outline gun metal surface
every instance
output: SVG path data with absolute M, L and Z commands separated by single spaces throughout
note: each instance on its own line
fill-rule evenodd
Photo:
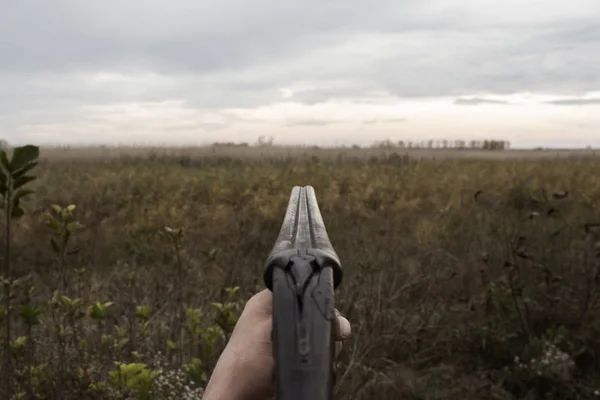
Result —
M 276 400 L 332 400 L 335 381 L 334 358 L 335 345 L 333 333 L 335 317 L 334 302 L 334 291 L 342 281 L 342 269 L 340 261 L 329 239 L 320 211 L 313 186 L 295 186 L 292 190 L 279 236 L 266 262 L 263 276 L 265 284 L 273 292 L 273 321 L 272 338 L 275 363 Z

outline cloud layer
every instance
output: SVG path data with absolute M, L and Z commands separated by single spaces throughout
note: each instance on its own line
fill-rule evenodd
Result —
M 446 135 L 445 126 L 455 126 L 459 137 L 481 134 L 477 119 L 489 119 L 490 131 L 516 136 L 517 141 L 560 142 L 567 135 L 600 145 L 600 73 L 600 2 L 593 0 L 573 0 L 569 2 L 465 0 L 379 0 L 375 1 L 259 0 L 173 0 L 168 3 L 156 0 L 85 2 L 69 0 L 50 2 L 24 0 L 4 3 L 0 19 L 0 134 L 13 142 L 29 141 L 86 143 L 109 142 L 205 142 L 254 138 L 268 130 L 279 142 L 307 140 L 358 142 L 389 137 Z M 525 128 L 539 117 L 554 120 L 548 125 Z M 530 121 L 521 126 L 506 123 L 506 119 Z M 438 126 L 427 122 L 426 118 L 437 118 Z

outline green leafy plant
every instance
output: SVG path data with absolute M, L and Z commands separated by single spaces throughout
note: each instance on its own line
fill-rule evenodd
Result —
M 100 302 L 96 302 L 88 307 L 88 315 L 93 319 L 98 322 L 102 322 L 106 320 L 110 314 L 110 310 L 114 303 L 112 302 L 106 302 L 102 303 Z
M 231 334 L 238 320 L 241 310 L 241 304 L 239 300 L 235 298 L 240 288 L 239 286 L 224 288 L 227 294 L 227 298 L 225 302 L 212 302 L 211 305 L 216 311 L 216 316 L 213 321 L 224 331 L 227 336 Z
M 186 373 L 188 375 L 189 379 L 199 385 L 205 384 L 207 381 L 207 375 L 206 371 L 202 362 L 199 358 L 194 358 L 188 363 L 184 364 L 183 369 Z
M 38 165 L 39 147 L 31 145 L 27 145 L 14 148 L 10 159 L 5 149 L 0 149 L 0 193 L 2 200 L 0 207 L 4 212 L 5 225 L 4 260 L 4 267 L 2 271 L 4 286 L 4 308 L 6 314 L 4 318 L 4 347 L 5 353 L 4 362 L 5 366 L 4 379 L 7 395 L 10 399 L 13 393 L 12 386 L 12 366 L 10 354 L 11 350 L 11 294 L 13 275 L 11 268 L 11 221 L 21 218 L 26 213 L 21 203 L 30 195 L 35 192 L 26 186 L 37 178 L 29 173 Z
M 135 314 L 138 324 L 140 328 L 142 337 L 146 338 L 148 332 L 148 328 L 149 324 L 151 311 L 149 306 L 136 306 Z
M 117 388 L 122 391 L 126 390 L 134 392 L 140 400 L 150 400 L 153 382 L 154 378 L 161 372 L 149 369 L 147 365 L 143 363 L 130 363 L 130 364 L 115 362 L 117 369 L 109 372 L 111 378 L 110 383 L 114 388 Z
M 65 268 L 66 266 L 66 257 L 77 253 L 81 250 L 77 247 L 69 249 L 69 242 L 73 234 L 85 227 L 78 222 L 75 215 L 76 207 L 73 203 L 63 208 L 59 205 L 53 204 L 50 211 L 46 212 L 47 224 L 53 231 L 53 236 L 50 240 L 51 247 L 57 258 L 58 262 L 59 280 L 62 284 L 63 291 L 67 288 L 68 284 Z
M 28 339 L 24 336 L 20 336 L 12 341 L 10 345 L 12 355 L 15 359 L 19 357 L 23 354 L 23 350 L 26 344 L 26 341 Z

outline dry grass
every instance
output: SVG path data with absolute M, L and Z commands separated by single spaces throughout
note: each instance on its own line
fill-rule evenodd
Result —
M 106 381 L 115 361 L 134 362 L 133 350 L 152 367 L 159 361 L 177 370 L 194 357 L 202 360 L 202 372 L 209 373 L 224 343 L 218 323 L 230 328 L 210 302 L 229 303 L 232 320 L 241 303 L 262 286 L 262 265 L 276 237 L 292 185 L 314 185 L 331 240 L 343 262 L 345 277 L 336 298 L 337 306 L 352 322 L 354 335 L 338 363 L 338 399 L 590 399 L 600 387 L 600 240 L 592 223 L 600 222 L 600 164 L 593 160 L 565 158 L 583 153 L 557 153 L 412 151 L 407 158 L 400 153 L 386 159 L 380 150 L 217 149 L 211 158 L 203 150 L 182 149 L 174 156 L 161 149 L 43 151 L 34 200 L 28 206 L 29 214 L 15 226 L 15 267 L 38 288 L 31 302 L 47 310 L 29 334 L 22 323 L 15 334 L 35 338 L 34 345 L 16 362 L 20 369 L 47 363 L 45 379 L 34 385 L 21 380 L 21 388 L 40 398 L 108 398 L 110 392 L 97 382 Z M 51 236 L 42 213 L 52 204 L 77 204 L 77 219 L 86 227 L 72 239 L 81 251 L 66 258 L 67 286 L 63 286 L 57 273 L 59 264 L 48 242 Z M 82 298 L 82 309 L 96 302 L 114 301 L 110 316 L 102 323 L 51 304 L 53 287 L 70 298 Z M 198 332 L 180 339 L 181 325 L 194 318 L 180 314 L 182 305 L 202 311 Z M 166 226 L 185 229 L 179 256 L 162 228 Z M 135 317 L 136 306 L 149 306 L 150 314 L 146 334 L 142 334 L 143 319 Z M 483 155 L 503 161 L 457 159 Z M 242 288 L 232 298 L 223 289 L 235 286 Z M 126 331 L 116 340 L 115 324 Z M 168 339 L 181 348 L 181 352 L 169 349 Z M 167 360 L 156 360 L 159 350 Z M 24 302 L 22 293 L 14 302 Z
M 152 156 L 156 157 L 163 156 L 189 157 L 193 159 L 211 157 L 226 157 L 239 158 L 247 160 L 261 160 L 268 159 L 284 161 L 289 160 L 309 159 L 316 157 L 323 160 L 360 161 L 368 160 L 374 157 L 388 157 L 393 154 L 414 159 L 481 159 L 488 160 L 525 159 L 534 160 L 541 159 L 586 158 L 600 156 L 600 150 L 507 150 L 503 151 L 436 149 L 393 149 L 371 148 L 323 148 L 291 146 L 255 147 L 231 146 L 207 146 L 203 147 L 185 147 L 175 148 L 153 147 L 81 147 L 46 148 L 42 149 L 42 157 L 51 160 L 77 160 L 82 159 L 109 160 L 126 157 Z

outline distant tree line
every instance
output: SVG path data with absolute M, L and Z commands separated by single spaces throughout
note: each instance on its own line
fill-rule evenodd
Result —
M 257 140 L 253 145 L 255 147 L 272 147 L 274 143 L 274 137 L 259 136 Z M 216 142 L 212 143 L 212 147 L 250 147 L 250 144 L 246 142 L 234 142 L 228 141 L 230 142 Z
M 235 142 L 214 142 L 213 144 L 212 142 L 212 147 L 249 147 L 249 144 L 246 142 L 237 143 Z
M 463 140 L 448 140 L 444 139 L 440 140 L 415 141 L 407 140 L 408 141 L 402 140 L 396 142 L 386 138 L 385 140 L 377 141 L 372 144 L 371 148 L 392 149 L 453 149 L 464 150 L 468 149 L 487 150 L 506 150 L 510 148 L 510 142 L 503 140 L 473 140 L 469 141 Z
M 510 142 L 503 140 L 448 140 L 444 139 L 420 141 L 405 140 L 393 141 L 389 139 L 376 141 L 369 147 L 373 148 L 386 149 L 452 149 L 464 150 L 468 149 L 497 151 L 498 150 L 506 150 L 510 148 Z M 252 146 L 264 148 L 274 146 L 274 137 L 270 137 L 260 136 Z M 250 147 L 251 145 L 246 142 L 238 142 L 214 142 L 211 147 Z M 352 148 L 358 149 L 362 146 L 352 144 Z M 319 149 L 319 146 L 309 146 L 313 149 Z

